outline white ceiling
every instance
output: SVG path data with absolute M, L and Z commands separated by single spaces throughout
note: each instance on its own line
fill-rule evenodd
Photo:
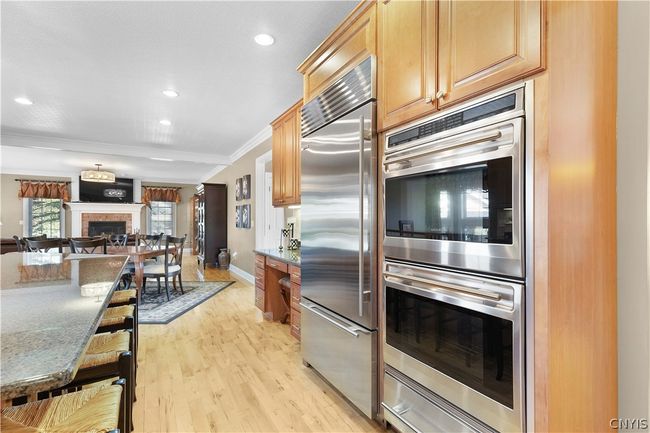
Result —
M 143 172 L 156 174 L 144 180 L 200 181 L 220 164 L 229 164 L 233 155 L 255 137 L 262 139 L 268 136 L 268 130 L 261 132 L 273 119 L 301 97 L 303 81 L 295 68 L 356 5 L 356 1 L 231 2 L 1 2 L 2 119 L 1 172 L 14 173 L 19 168 L 27 169 L 36 160 L 44 160 L 51 173 L 88 168 L 89 163 L 98 162 L 123 175 L 144 178 Z M 261 47 L 252 40 L 257 33 L 270 33 L 277 41 L 271 47 Z M 181 96 L 171 100 L 160 93 L 165 88 L 175 88 Z M 12 100 L 23 95 L 34 101 L 32 106 L 19 105 Z M 149 156 L 173 158 L 173 164 L 150 160 Z M 63 151 L 44 151 L 29 146 L 54 147 Z M 169 119 L 173 124 L 167 128 L 159 124 L 160 119 Z

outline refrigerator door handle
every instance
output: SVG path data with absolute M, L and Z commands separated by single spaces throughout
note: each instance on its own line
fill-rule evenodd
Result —
M 340 322 L 316 306 L 309 305 L 305 303 L 301 302 L 300 305 L 305 308 L 339 328 L 352 335 L 356 338 L 360 337 L 359 336 L 359 331 L 365 334 L 369 332 L 355 327 L 350 327 Z
M 363 317 L 364 280 L 365 273 L 364 262 L 364 226 L 363 222 L 364 216 L 364 149 L 365 139 L 364 128 L 365 124 L 364 120 L 364 116 L 360 116 L 359 137 L 359 218 L 359 261 L 358 265 L 359 273 L 358 314 Z

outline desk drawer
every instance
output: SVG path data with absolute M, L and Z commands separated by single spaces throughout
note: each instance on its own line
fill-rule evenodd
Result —
M 281 272 L 287 273 L 288 271 L 288 266 L 286 263 L 267 257 L 266 260 L 266 266 L 268 266 L 277 270 Z
M 289 267 L 290 278 L 292 283 L 301 284 L 301 268 L 297 266 L 291 265 Z
M 256 307 L 263 311 L 264 311 L 264 306 L 265 292 L 264 290 L 259 288 L 260 287 L 256 287 L 255 290 L 255 303 Z
M 290 314 L 291 314 L 290 323 L 291 323 L 290 330 L 291 335 L 300 340 L 301 315 L 300 310 L 296 310 L 293 306 L 293 300 L 292 302 L 292 306 Z
M 265 287 L 265 270 L 262 268 L 256 268 L 255 271 L 255 284 L 262 289 L 266 288 Z
M 257 254 L 255 258 L 256 266 L 257 268 L 261 268 L 263 269 L 265 265 L 265 256 Z
M 300 285 L 296 284 L 292 282 L 291 285 L 291 308 L 293 308 L 299 311 L 300 311 L 300 301 L 301 297 L 300 290 Z

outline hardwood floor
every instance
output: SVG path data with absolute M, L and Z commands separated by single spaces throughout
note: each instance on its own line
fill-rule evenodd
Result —
M 134 408 L 135 432 L 380 432 L 384 429 L 357 412 L 310 368 L 303 366 L 298 342 L 289 335 L 289 326 L 262 320 L 262 313 L 254 305 L 254 287 L 227 271 L 208 269 L 204 280 L 236 280 L 236 283 L 167 325 L 140 325 L 140 338 L 137 398 Z M 203 279 L 192 255 L 184 258 L 184 281 Z

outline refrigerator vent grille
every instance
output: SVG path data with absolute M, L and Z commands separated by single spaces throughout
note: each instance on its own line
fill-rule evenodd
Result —
M 373 58 L 369 57 L 355 68 L 334 83 L 318 96 L 304 106 L 301 110 L 301 130 L 303 138 L 309 134 L 334 120 L 364 104 L 373 98 Z

